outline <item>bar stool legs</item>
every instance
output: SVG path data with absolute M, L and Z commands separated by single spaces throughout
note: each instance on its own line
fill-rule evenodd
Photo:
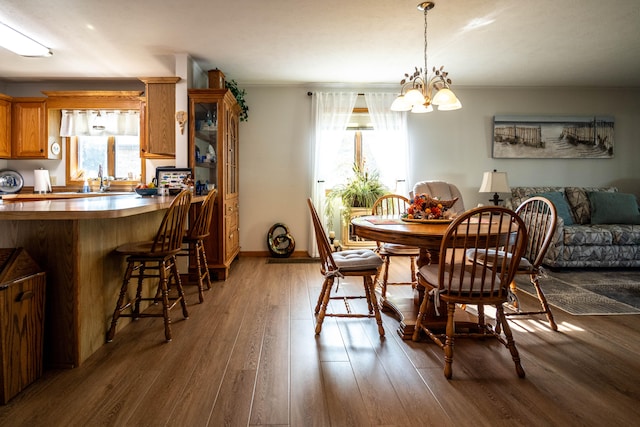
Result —
M 189 317 L 183 289 L 174 256 L 169 256 L 162 259 L 150 259 L 142 257 L 128 256 L 128 262 L 118 300 L 114 311 L 110 328 L 107 335 L 107 342 L 112 342 L 116 331 L 117 322 L 120 317 L 130 317 L 136 319 L 143 317 L 160 317 L 164 318 L 165 336 L 166 341 L 172 340 L 170 311 L 177 303 L 181 303 L 182 313 L 185 320 Z M 158 287 L 154 297 L 142 297 L 144 278 L 158 278 Z M 162 304 L 162 313 L 144 313 L 140 311 L 140 304 L 143 300 Z M 125 303 L 131 279 L 137 279 L 136 294 L 134 300 Z M 177 293 L 176 297 L 170 297 L 168 283 L 170 278 L 174 280 Z M 132 310 L 130 314 L 122 313 L 128 309 Z M 157 270 L 157 273 L 149 273 L 148 270 Z M 149 266 L 148 263 L 157 263 Z

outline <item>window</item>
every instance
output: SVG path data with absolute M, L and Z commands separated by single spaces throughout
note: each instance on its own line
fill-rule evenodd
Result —
M 394 136 L 389 136 L 388 132 L 373 129 L 374 128 L 367 108 L 354 108 L 348 124 L 339 143 L 329 151 L 330 158 L 324 159 L 325 172 L 325 189 L 329 190 L 335 186 L 346 182 L 353 174 L 353 166 L 357 165 L 361 170 L 378 173 L 381 181 L 392 192 L 402 194 L 406 193 L 405 184 L 405 174 L 403 168 L 398 166 L 403 164 L 404 152 L 393 145 Z
M 103 110 L 94 111 L 88 110 L 63 110 L 61 120 L 61 136 L 66 137 L 67 143 L 68 174 L 67 181 L 69 185 L 81 185 L 86 180 L 91 182 L 97 180 L 101 167 L 103 176 L 112 180 L 110 185 L 128 187 L 132 184 L 139 182 L 143 172 L 143 160 L 140 156 L 140 116 L 138 111 Z
M 139 181 L 141 174 L 140 141 L 138 136 L 116 135 L 118 136 L 74 136 L 77 146 L 77 175 L 86 178 L 96 178 L 101 165 L 103 170 L 103 176 L 118 181 Z

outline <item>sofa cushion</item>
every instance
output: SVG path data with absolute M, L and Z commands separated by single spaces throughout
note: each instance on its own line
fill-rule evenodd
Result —
M 640 213 L 635 195 L 625 193 L 589 192 L 588 195 L 590 203 L 591 213 L 591 224 L 640 224 Z
M 640 246 L 640 223 L 634 225 L 628 224 L 622 224 L 608 225 L 607 227 L 612 234 L 612 240 L 614 245 L 622 246 L 627 245 Z
M 602 191 L 611 192 L 616 192 L 618 188 L 612 187 L 603 188 L 593 187 L 565 187 L 564 191 L 567 200 L 572 210 L 575 223 L 580 224 L 589 224 L 591 221 L 591 212 L 589 199 L 587 193 L 590 192 Z
M 557 211 L 557 215 L 563 219 L 565 225 L 570 225 L 574 224 L 570 207 L 562 192 L 556 191 L 551 192 L 545 192 L 537 194 L 531 196 L 540 196 L 546 198 L 551 201 L 554 205 Z
M 548 192 L 563 192 L 563 187 L 511 187 L 511 198 L 507 200 L 506 207 L 514 210 L 521 204 L 526 200 L 536 194 Z
M 563 243 L 567 246 L 591 246 L 595 245 L 599 246 L 604 245 L 613 245 L 613 235 L 609 226 L 591 225 L 572 225 L 563 229 Z

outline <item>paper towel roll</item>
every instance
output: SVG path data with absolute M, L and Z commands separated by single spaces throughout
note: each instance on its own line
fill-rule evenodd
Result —
M 34 193 L 44 193 L 51 192 L 51 183 L 50 181 L 49 170 L 39 169 L 34 171 Z

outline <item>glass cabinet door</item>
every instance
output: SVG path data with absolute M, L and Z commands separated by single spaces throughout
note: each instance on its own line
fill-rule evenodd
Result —
M 228 195 L 236 194 L 238 191 L 238 162 L 237 158 L 238 154 L 238 127 L 237 116 L 227 108 L 224 113 L 227 115 L 227 127 L 225 136 L 226 144 L 226 177 L 227 181 L 225 190 Z
M 194 153 L 190 153 L 190 156 L 194 156 L 194 168 L 196 189 L 202 194 L 206 194 L 210 189 L 219 188 L 217 169 L 218 165 L 218 160 L 217 156 L 218 150 L 217 144 L 218 128 L 218 103 L 214 102 L 194 102 L 193 109 L 195 130 L 194 137 Z

